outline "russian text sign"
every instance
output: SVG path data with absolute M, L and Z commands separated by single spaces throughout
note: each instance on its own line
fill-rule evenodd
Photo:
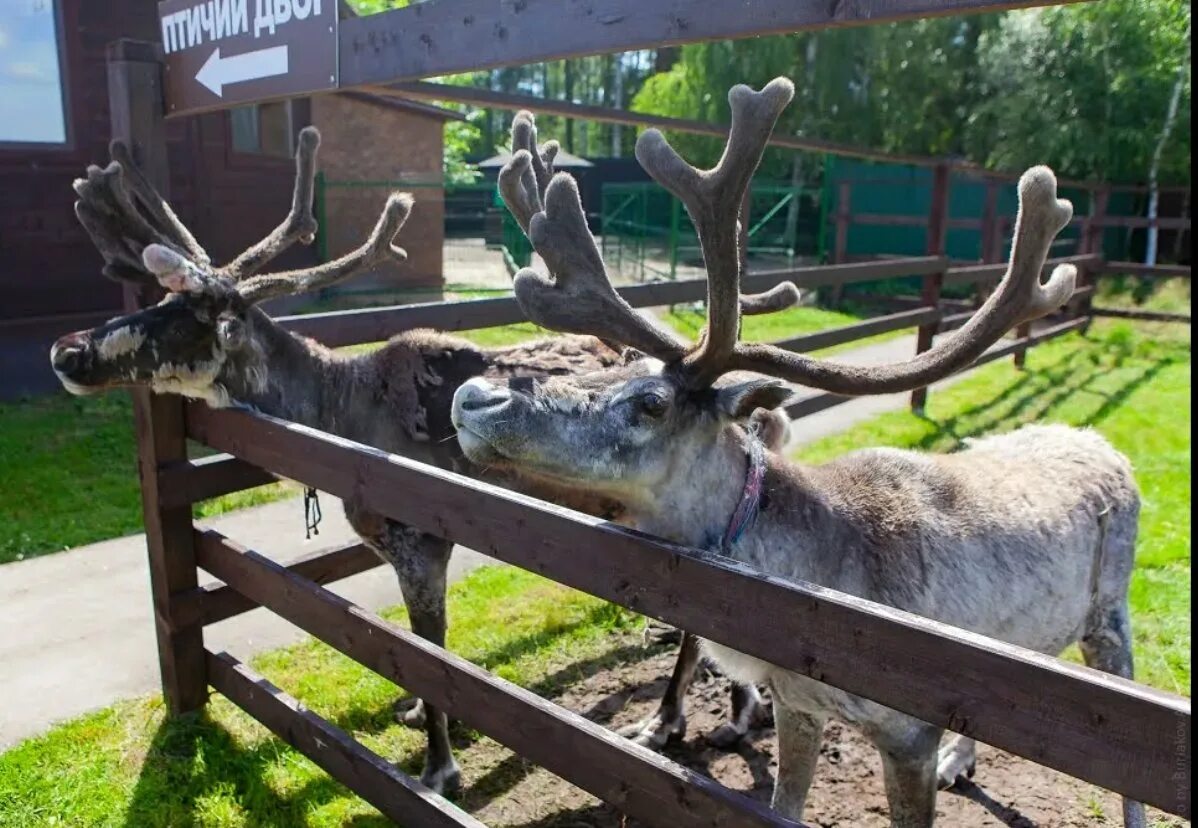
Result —
M 175 115 L 337 88 L 337 0 L 163 0 L 158 6 L 166 65 L 165 89 L 168 114 Z

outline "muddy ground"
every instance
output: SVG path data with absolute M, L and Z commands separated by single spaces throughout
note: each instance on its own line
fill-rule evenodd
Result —
M 938 795 L 938 827 L 971 828 L 1006 826 L 1013 828 L 1123 825 L 1118 796 L 982 744 L 975 779 Z M 489 825 L 551 828 L 635 828 L 638 823 L 539 767 L 524 761 L 489 739 L 459 744 L 465 788 L 457 802 Z M 776 737 L 772 728 L 752 731 L 736 752 L 722 752 L 707 745 L 703 737 L 724 721 L 729 707 L 728 680 L 710 671 L 703 671 L 687 697 L 688 728 L 685 738 L 666 747 L 665 755 L 728 786 L 768 802 L 776 768 Z M 888 825 L 880 762 L 871 746 L 852 729 L 834 720 L 828 727 L 805 817 L 807 825 L 884 828 Z M 641 648 L 638 638 L 620 643 L 638 655 L 619 666 L 602 670 L 571 686 L 554 700 L 594 721 L 615 728 L 636 721 L 654 711 L 673 667 L 677 647 L 658 641 Z M 1181 826 L 1189 823 L 1152 811 L 1149 823 L 1155 826 Z

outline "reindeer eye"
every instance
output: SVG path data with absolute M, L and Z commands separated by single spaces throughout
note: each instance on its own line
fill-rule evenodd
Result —
M 669 401 L 665 395 L 655 391 L 651 391 L 641 395 L 638 399 L 637 406 L 641 413 L 653 417 L 660 417 L 666 412 Z

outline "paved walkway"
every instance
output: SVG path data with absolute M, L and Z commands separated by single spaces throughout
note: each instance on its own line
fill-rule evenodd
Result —
M 44 730 L 54 723 L 126 698 L 155 691 L 159 686 L 148 582 L 144 535 L 134 535 L 0 567 L 0 750 Z M 320 536 L 305 542 L 301 500 L 295 499 L 252 508 L 202 522 L 275 559 L 285 561 L 312 550 L 339 545 L 355 539 L 336 499 L 322 495 L 323 519 Z M 241 657 L 301 640 L 303 632 L 261 608 L 205 629 L 205 644 L 213 650 L 227 649 Z M 906 407 L 908 394 L 856 399 L 793 423 L 791 448 L 844 430 L 878 414 Z M 401 603 L 399 588 L 389 567 L 380 567 L 332 585 L 333 591 L 370 610 Z M 858 364 L 877 364 L 913 354 L 914 337 L 903 337 L 845 352 L 836 358 Z M 458 546 L 451 567 L 451 580 L 492 559 Z M 933 389 L 956 381 L 950 378 Z

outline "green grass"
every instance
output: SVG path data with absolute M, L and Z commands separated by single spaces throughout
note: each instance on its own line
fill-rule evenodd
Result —
M 142 531 L 141 501 L 136 462 L 132 409 L 129 395 L 121 391 L 81 398 L 62 393 L 0 405 L 0 480 L 4 481 L 5 496 L 0 499 L 0 564 L 11 562 Z M 300 491 L 294 484 L 278 483 L 205 501 L 194 506 L 195 517 L 209 517 L 288 496 Z M 197 447 L 194 457 L 209 453 L 202 447 Z
M 201 716 L 167 722 L 159 697 L 126 701 L 59 727 L 0 756 L 0 825 L 13 828 L 53 825 L 90 826 L 342 826 L 390 825 L 374 810 L 219 696 Z M 625 660 L 639 648 L 639 620 L 632 613 L 516 569 L 494 567 L 477 570 L 450 590 L 449 646 L 453 651 L 540 694 L 553 695 L 592 672 Z M 324 645 L 310 641 L 255 658 L 253 665 L 258 671 L 382 755 L 398 762 L 408 773 L 419 774 L 425 735 L 395 724 L 391 706 L 400 693 L 393 685 Z M 526 773 L 523 763 L 479 733 L 458 727 L 453 736 L 466 779 L 477 780 L 458 801 L 467 809 L 479 807 L 502 793 Z M 383 614 L 397 623 L 407 622 L 402 609 Z
M 1161 688 L 1186 695 L 1190 693 L 1191 406 L 1190 346 L 1188 328 L 1101 322 L 1094 324 L 1088 340 L 1073 334 L 1029 351 L 1026 372 L 1015 372 L 1006 359 L 985 367 L 947 389 L 931 393 L 925 418 L 904 411 L 887 414 L 800 449 L 798 459 L 819 463 L 865 445 L 890 446 L 942 452 L 955 449 L 968 437 L 1008 431 L 1028 422 L 1055 422 L 1094 427 L 1131 459 L 1144 500 L 1131 599 L 1138 679 Z

